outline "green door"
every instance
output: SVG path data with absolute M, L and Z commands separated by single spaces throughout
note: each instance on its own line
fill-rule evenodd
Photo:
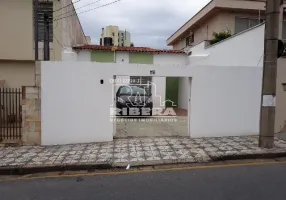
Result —
M 179 78 L 177 77 L 166 77 L 166 107 L 177 107 L 178 105 L 178 96 Z

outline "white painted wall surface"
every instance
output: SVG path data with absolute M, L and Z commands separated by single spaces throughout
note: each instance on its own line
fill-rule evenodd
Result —
M 262 69 L 253 67 L 219 67 L 211 66 L 207 67 L 203 66 L 198 66 L 195 70 L 192 82 L 191 99 L 191 119 L 190 123 L 191 137 L 210 137 L 233 136 L 237 136 L 258 134 L 259 128 L 260 104 L 260 99 L 262 79 Z
M 156 108 L 165 108 L 165 105 L 162 103 L 165 101 L 166 97 L 166 77 L 153 77 L 152 80 L 152 95 L 153 107 Z
M 203 41 L 194 46 L 190 48 L 189 47 L 189 51 L 193 52 L 192 53 L 192 55 L 202 55 L 207 53 L 207 51 L 205 47 L 206 47 L 206 43 L 207 42 Z
M 150 70 L 155 70 L 157 76 L 192 76 L 193 72 L 192 68 L 186 68 L 185 66 L 163 65 L 144 65 L 130 64 L 126 65 L 107 63 L 79 62 L 42 62 L 42 73 L 41 84 L 42 102 L 41 106 L 42 124 L 42 145 L 66 144 L 75 143 L 94 142 L 111 141 L 113 138 L 113 124 L 110 120 L 110 107 L 113 103 L 112 94 L 112 89 L 113 85 L 110 81 L 114 75 L 123 76 L 121 75 L 137 76 L 139 75 L 146 76 L 150 75 Z M 100 84 L 100 79 L 104 80 L 104 84 Z
M 101 71 L 92 65 L 84 65 L 79 62 L 66 62 L 62 63 L 42 63 L 42 137 L 42 144 L 45 145 L 61 144 L 80 143 L 91 142 L 108 141 L 112 140 L 113 127 L 110 121 L 109 107 L 112 103 L 112 92 L 111 94 L 112 84 L 108 83 L 108 81 L 112 77 L 107 75 L 105 71 Z M 105 83 L 102 85 L 99 80 L 104 78 Z
M 188 77 L 182 77 L 180 78 L 179 79 L 179 88 L 178 103 L 178 107 L 184 109 L 188 110 L 188 101 L 189 103 L 188 98 L 189 100 L 190 87 Z
M 195 46 L 189 50 L 193 52 L 189 57 L 189 63 L 192 65 L 202 65 L 206 66 L 210 65 L 215 66 L 229 66 L 227 67 L 236 66 L 243 66 L 262 67 L 263 63 L 264 35 L 264 25 L 260 25 L 258 26 L 243 32 L 217 44 L 209 47 L 205 49 L 205 42 L 202 42 Z M 188 104 L 187 100 L 184 96 L 184 94 L 181 90 L 188 87 L 188 82 L 181 82 L 179 96 L 179 106 L 184 107 Z
M 230 38 L 219 43 L 209 47 L 202 51 L 202 42 L 197 46 L 191 48 L 192 54 L 189 58 L 191 64 L 200 65 L 230 66 L 249 66 L 258 67 L 256 66 L 262 67 L 263 62 L 264 40 L 264 33 L 265 25 L 260 25 L 253 28 L 236 35 Z M 198 62 L 198 57 L 203 55 L 209 55 L 202 59 Z
M 231 67 L 201 66 L 147 65 L 141 65 L 131 64 L 127 65 L 103 63 L 81 62 L 42 62 L 42 144 L 46 145 L 91 142 L 111 141 L 113 138 L 113 124 L 110 120 L 110 107 L 113 103 L 112 94 L 112 89 L 113 85 L 109 80 L 113 78 L 113 75 L 138 75 L 145 76 L 149 75 L 150 70 L 156 70 L 156 75 L 160 77 L 170 76 L 179 77 L 192 77 L 191 93 L 190 132 L 190 137 L 208 137 L 231 136 L 257 134 L 259 126 L 259 115 L 262 69 L 253 67 Z M 104 84 L 100 84 L 100 79 L 104 79 Z
M 77 53 L 71 50 L 63 50 L 62 53 L 62 61 L 77 61 Z
M 115 96 L 117 91 L 121 85 L 129 84 L 130 76 L 116 76 L 115 82 L 116 81 L 115 85 L 114 96 Z M 116 63 L 121 64 L 129 64 L 129 53 L 127 52 L 116 52 Z
M 162 53 L 156 53 L 158 54 L 154 54 L 153 63 L 156 64 L 160 64 L 177 65 L 185 65 L 188 59 L 188 58 L 186 54 L 178 54 Z
M 183 54 L 157 53 L 159 54 L 154 54 L 153 64 L 157 64 L 164 65 L 166 64 L 171 65 L 185 65 L 188 60 L 188 59 L 187 55 Z M 166 77 L 153 77 L 152 83 L 157 86 L 156 87 L 152 87 L 152 91 L 153 97 L 154 107 L 164 107 L 166 106 L 161 106 L 161 102 L 165 102 L 166 88 Z M 117 51 L 116 54 L 116 63 L 121 64 L 129 64 L 129 52 L 121 52 Z M 79 51 L 78 56 L 78 61 L 90 61 L 91 59 L 91 55 L 90 51 Z M 117 76 L 116 79 L 118 84 L 116 86 L 114 90 L 115 94 L 118 89 L 120 85 L 120 83 L 125 84 L 126 84 L 126 80 L 130 80 L 130 76 Z
M 78 52 L 77 61 L 91 61 L 91 51 L 80 51 Z
M 155 87 L 152 87 L 153 101 L 154 107 L 159 107 L 164 108 L 165 106 L 161 104 L 166 100 L 166 77 L 154 77 L 153 80 L 153 84 L 156 85 L 156 89 Z M 188 58 L 186 54 L 172 54 L 164 53 L 160 53 L 158 54 L 154 54 L 154 56 L 153 60 L 154 64 L 159 64 L 166 65 L 164 64 L 173 65 L 186 65 L 187 63 Z

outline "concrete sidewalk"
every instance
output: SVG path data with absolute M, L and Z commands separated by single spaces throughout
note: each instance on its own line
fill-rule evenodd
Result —
M 231 159 L 254 158 L 267 158 L 281 156 L 286 156 L 286 141 L 275 138 L 275 148 L 271 149 L 258 148 L 258 136 L 247 136 L 245 137 L 232 137 L 210 138 L 197 138 L 193 139 L 168 137 L 152 138 L 122 139 L 117 139 L 112 142 L 100 143 L 77 144 L 50 146 L 34 146 L 12 147 L 4 147 L 0 148 L 0 174 L 13 174 L 54 171 L 67 170 L 78 170 L 119 167 L 127 167 L 130 163 L 130 167 L 165 164 L 190 163 L 196 163 L 213 161 Z

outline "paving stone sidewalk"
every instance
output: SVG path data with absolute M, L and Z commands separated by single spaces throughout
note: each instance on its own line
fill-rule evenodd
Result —
M 34 146 L 12 147 L 4 147 L 0 148 L 0 169 L 12 167 L 22 168 L 58 166 L 81 165 L 93 165 L 108 164 L 113 167 L 123 167 L 128 165 L 135 166 L 163 164 L 182 163 L 207 162 L 231 156 L 240 156 L 277 154 L 286 153 L 286 141 L 275 138 L 275 148 L 271 149 L 258 148 L 258 136 L 247 136 L 245 137 L 232 137 L 210 138 L 194 138 L 196 139 L 167 137 L 153 138 L 117 139 L 112 142 L 100 143 L 77 144 L 48 146 Z

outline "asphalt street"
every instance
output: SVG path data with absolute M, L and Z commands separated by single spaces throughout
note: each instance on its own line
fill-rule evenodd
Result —
M 260 165 L 236 166 L 234 165 L 222 167 L 200 167 L 193 169 L 153 171 L 137 173 L 128 173 L 121 174 L 115 173 L 87 176 L 82 176 L 45 178 L 0 181 L 0 200 L 87 200 L 109 200 L 113 199 L 120 200 L 151 200 L 155 199 L 172 200 L 235 200 L 286 200 L 286 163 L 285 163 L 267 164 Z

